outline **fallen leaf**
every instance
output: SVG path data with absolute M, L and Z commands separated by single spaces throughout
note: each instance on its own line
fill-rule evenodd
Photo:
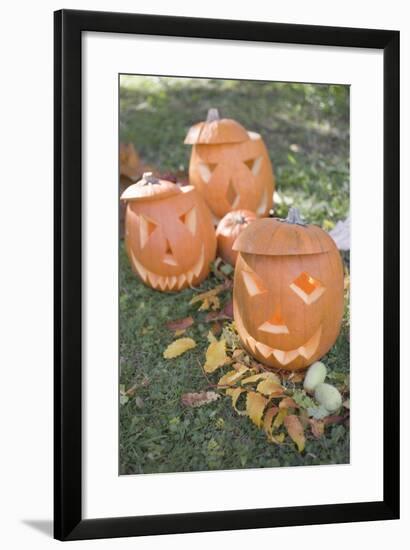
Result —
M 267 399 L 263 397 L 260 393 L 252 391 L 247 393 L 246 407 L 247 413 L 249 417 L 256 426 L 261 427 L 261 422 L 264 410 L 268 401 Z
M 277 406 L 271 406 L 267 411 L 264 417 L 263 426 L 265 432 L 268 437 L 269 440 L 273 441 L 274 438 L 272 432 L 272 422 L 274 417 L 277 413 L 279 409 L 278 408 Z
M 277 380 L 267 376 L 264 380 L 260 381 L 256 389 L 257 391 L 266 396 L 271 397 L 277 397 L 283 395 L 283 387 L 275 381 Z
M 208 332 L 207 339 L 209 343 L 215 342 L 219 341 L 217 339 L 211 330 Z
M 277 384 L 280 384 L 280 381 L 276 374 L 268 372 L 262 372 L 264 373 L 255 374 L 246 378 L 242 380 L 242 384 L 246 384 L 256 382 L 260 380 L 266 379 L 270 379 L 271 380 Z
M 274 428 L 278 428 L 283 424 L 284 420 L 288 413 L 288 409 L 284 408 L 283 408 L 279 410 L 278 414 L 277 414 L 273 423 Z
M 169 330 L 174 331 L 178 331 L 185 330 L 191 326 L 192 326 L 194 322 L 193 318 L 190 316 L 185 318 L 169 321 L 166 324 L 166 326 Z
M 247 414 L 246 410 L 239 410 L 236 405 L 239 397 L 241 393 L 246 392 L 246 390 L 240 387 L 235 387 L 237 388 L 228 388 L 226 391 L 226 395 L 227 395 L 231 396 L 232 402 L 232 406 L 237 413 L 242 416 Z
M 336 424 L 342 423 L 342 422 L 348 418 L 348 415 L 344 416 L 336 415 L 332 415 L 325 417 L 323 420 L 325 425 Z
M 182 405 L 190 407 L 199 407 L 217 400 L 220 398 L 220 395 L 215 392 L 211 391 L 202 391 L 204 392 L 192 393 L 186 393 L 181 396 L 181 401 Z
M 243 376 L 245 372 L 249 370 L 246 366 L 242 366 L 242 368 L 231 371 L 222 376 L 218 383 L 218 386 L 231 386 Z
M 181 336 L 187 331 L 184 329 L 179 329 L 174 331 L 174 336 L 177 337 Z
M 312 434 L 313 434 L 315 438 L 319 439 L 324 433 L 324 429 L 325 425 L 323 420 L 317 420 L 313 418 L 308 420 L 310 421 L 309 422 L 311 427 Z
M 214 372 L 218 368 L 222 366 L 227 362 L 228 358 L 226 351 L 226 343 L 224 339 L 219 340 L 211 342 L 206 352 L 206 362 L 204 368 L 205 372 L 210 373 Z
M 307 412 L 308 416 L 313 418 L 317 420 L 321 420 L 329 415 L 329 411 L 324 407 L 321 404 L 320 406 L 310 407 L 307 408 Z
M 299 419 L 296 415 L 287 415 L 284 419 L 284 424 L 290 437 L 296 444 L 298 448 L 299 453 L 303 452 L 305 445 L 305 439 L 303 427 Z
M 231 299 L 222 309 L 221 311 L 213 311 L 208 313 L 205 318 L 205 321 L 208 322 L 223 320 L 231 320 L 233 317 L 233 303 Z
M 220 307 L 220 302 L 218 297 L 217 299 L 217 295 L 228 288 L 225 284 L 221 284 L 210 290 L 203 293 L 198 294 L 192 298 L 189 304 L 194 305 L 195 303 L 202 302 L 201 306 L 200 306 L 199 310 L 206 310 L 211 308 L 215 310 Z
M 285 397 L 285 398 L 281 400 L 279 404 L 279 408 L 298 408 L 298 406 L 293 399 L 289 397 Z
M 166 359 L 171 359 L 176 357 L 184 353 L 188 350 L 196 347 L 196 342 L 191 338 L 180 338 L 171 343 L 163 353 L 163 357 Z
M 222 325 L 218 322 L 213 322 L 211 326 L 211 331 L 215 336 L 219 336 L 221 334 L 222 330 Z

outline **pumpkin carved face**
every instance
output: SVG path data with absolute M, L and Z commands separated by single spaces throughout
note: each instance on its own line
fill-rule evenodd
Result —
M 234 284 L 234 315 L 235 323 L 243 345 L 260 362 L 273 367 L 292 370 L 305 368 L 324 355 L 334 343 L 339 333 L 344 309 L 343 282 L 343 269 L 340 255 L 332 239 L 321 228 L 311 225 L 300 225 L 288 220 L 281 221 L 272 219 L 256 220 L 239 236 L 234 245 L 234 249 L 238 250 Z
M 236 121 L 229 119 L 220 119 L 216 109 L 211 109 L 208 114 L 207 121 L 199 123 L 190 129 L 184 143 L 193 145 L 189 170 L 190 181 L 205 199 L 216 221 L 230 211 L 238 209 L 247 209 L 253 211 L 259 216 L 266 216 L 273 205 L 274 179 L 272 166 L 264 143 L 260 135 L 254 132 L 248 132 Z
M 143 179 L 126 190 L 122 197 L 127 203 L 125 226 L 125 242 L 127 251 L 133 270 L 148 286 L 161 291 L 176 291 L 201 282 L 209 274 L 209 265 L 215 257 L 216 240 L 209 211 L 201 198 L 192 186 L 180 187 L 170 182 L 154 178 L 149 174 L 144 174 Z

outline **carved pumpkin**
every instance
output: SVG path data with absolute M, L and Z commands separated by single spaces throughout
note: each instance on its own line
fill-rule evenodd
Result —
M 207 120 L 191 127 L 184 142 L 193 145 L 189 169 L 189 177 L 190 181 L 205 199 L 214 217 L 216 223 L 229 211 L 239 209 L 249 209 L 261 217 L 267 215 L 273 204 L 274 178 L 272 167 L 265 145 L 260 135 L 254 132 L 249 132 L 236 121 L 229 119 L 220 119 L 217 109 L 209 109 Z
M 232 249 L 232 247 L 236 239 L 243 230 L 252 222 L 257 219 L 256 214 L 248 210 L 237 210 L 228 213 L 221 219 L 217 227 L 216 233 L 217 239 L 218 254 L 225 262 L 235 266 L 237 256 L 237 252 Z
M 233 248 L 239 252 L 235 270 L 233 306 L 235 323 L 243 345 L 258 361 L 272 367 L 293 370 L 305 368 L 324 355 L 334 343 L 339 333 L 343 314 L 344 304 L 343 286 L 344 282 L 342 261 L 334 242 L 328 234 L 317 226 L 303 224 L 296 209 L 291 209 L 286 220 L 266 218 L 256 220 L 239 235 Z
M 127 203 L 125 225 L 125 244 L 132 268 L 145 284 L 157 290 L 166 291 L 178 291 L 190 285 L 197 285 L 209 274 L 210 264 L 214 259 L 216 250 L 216 239 L 210 213 L 202 198 L 192 186 L 181 187 L 165 180 L 160 180 L 145 172 L 141 181 L 127 188 L 121 198 Z

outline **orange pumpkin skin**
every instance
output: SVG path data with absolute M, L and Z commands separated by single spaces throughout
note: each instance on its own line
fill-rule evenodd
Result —
M 344 308 L 343 267 L 339 251 L 330 236 L 319 227 L 266 218 L 254 221 L 235 241 L 234 248 L 239 252 L 235 270 L 233 303 L 235 324 L 244 347 L 260 362 L 271 367 L 290 370 L 304 369 L 323 356 L 333 345 L 340 331 Z
M 185 143 L 193 145 L 189 169 L 189 177 L 190 181 L 205 199 L 212 213 L 216 223 L 226 214 L 230 211 L 238 209 L 247 209 L 253 211 L 259 216 L 266 216 L 273 205 L 273 196 L 275 185 L 273 170 L 266 147 L 260 135 L 254 132 L 248 132 L 236 121 L 229 119 L 219 119 L 217 114 L 212 117 L 212 112 L 217 110 L 210 110 L 207 121 L 197 124 L 189 130 Z
M 190 286 L 198 285 L 209 275 L 210 263 L 214 260 L 216 251 L 216 239 L 210 213 L 203 200 L 192 186 L 180 187 L 165 180 L 158 180 L 144 173 L 143 179 L 126 190 L 121 198 L 127 202 L 125 226 L 125 244 L 132 268 L 145 284 L 156 290 L 165 291 L 178 291 Z
M 216 231 L 218 255 L 226 262 L 234 266 L 237 258 L 237 252 L 232 249 L 232 247 L 236 239 L 243 230 L 252 222 L 257 218 L 254 212 L 247 210 L 237 210 L 228 213 L 221 219 L 217 227 Z

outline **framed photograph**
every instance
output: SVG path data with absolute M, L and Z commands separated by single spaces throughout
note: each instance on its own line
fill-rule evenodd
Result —
M 393 31 L 63 10 L 55 15 L 55 538 L 65 540 L 394 519 L 399 518 L 399 32 Z

